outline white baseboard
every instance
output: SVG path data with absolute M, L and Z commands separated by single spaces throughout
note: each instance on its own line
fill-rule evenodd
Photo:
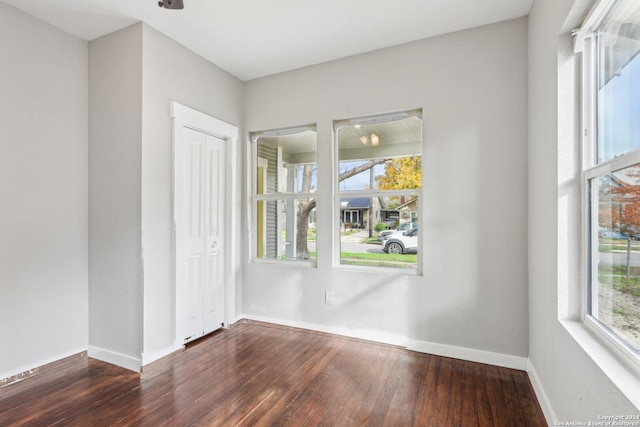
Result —
M 231 326 L 239 321 L 245 319 L 249 319 L 247 318 L 249 317 L 240 315 L 241 316 L 236 316 L 235 318 L 231 319 L 229 326 Z
M 88 356 L 92 358 L 96 359 L 122 367 L 137 372 L 141 372 L 141 360 L 137 358 L 115 352 L 97 347 L 93 346 L 88 346 Z
M 526 370 L 528 374 L 533 388 L 539 402 L 544 415 L 548 425 L 552 426 L 556 424 L 557 418 L 550 403 L 550 401 L 543 387 L 539 377 L 531 361 L 527 359 L 527 365 Z
M 525 371 L 526 370 L 527 358 L 481 350 L 436 343 L 414 340 L 410 340 L 406 347 L 410 350 L 452 358 L 475 362 Z
M 247 319 L 262 322 L 269 323 L 327 333 L 372 341 L 398 346 L 405 347 L 407 342 L 406 338 L 399 335 L 384 333 L 368 330 L 349 329 L 341 327 L 337 327 L 303 322 L 293 321 L 262 316 L 245 315 L 239 316 L 238 320 Z
M 62 353 L 56 355 L 33 363 L 34 364 L 26 365 L 4 372 L 0 373 L 0 386 L 8 382 L 16 382 L 20 380 L 20 378 L 27 378 L 32 375 L 37 373 L 39 369 L 46 365 L 77 354 L 87 351 L 86 347 L 81 348 Z
M 336 327 L 279 319 L 261 316 L 243 315 L 238 318 L 265 322 L 345 336 L 404 347 L 410 350 L 425 353 L 504 367 L 525 371 L 527 366 L 527 358 L 466 348 L 409 339 L 400 335 L 367 330 L 351 329 L 340 327 Z
M 158 351 L 151 353 L 142 353 L 142 366 L 145 366 L 166 356 L 176 351 L 183 349 L 183 346 L 175 344 L 174 345 Z

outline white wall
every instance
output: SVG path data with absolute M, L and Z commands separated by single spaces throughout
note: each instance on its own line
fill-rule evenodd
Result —
M 605 371 L 622 376 L 631 395 L 640 393 L 640 381 L 623 368 L 573 319 L 577 318 L 582 287 L 579 274 L 580 240 L 580 151 L 579 108 L 577 104 L 579 84 L 568 30 L 578 27 L 593 0 L 535 0 L 529 19 L 529 148 L 528 152 L 529 260 L 530 370 L 549 422 L 560 421 L 588 422 L 597 420 L 600 415 L 638 414 L 639 398 L 634 406 L 621 390 L 613 383 Z M 592 349 L 589 355 L 584 351 L 582 345 Z
M 0 2 L 0 148 L 0 379 L 86 349 L 87 343 L 87 144 L 87 44 L 76 38 Z
M 141 169 L 142 107 L 142 23 L 89 42 L 89 332 L 90 355 L 134 369 L 140 362 L 142 347 L 142 266 L 141 239 Z
M 236 126 L 240 125 L 242 110 L 242 82 L 149 26 L 143 25 L 143 94 L 142 179 L 142 239 L 144 258 L 144 359 L 154 358 L 168 349 L 173 348 L 175 319 L 172 256 L 172 123 L 169 113 L 169 102 L 175 101 Z M 237 181 L 241 179 L 241 168 L 233 168 Z M 240 199 L 236 198 L 236 211 L 241 212 Z M 239 235 L 232 240 L 239 242 Z
M 387 49 L 247 82 L 245 129 L 252 131 L 313 123 L 318 125 L 319 186 L 318 191 L 318 268 L 249 263 L 244 268 L 243 313 L 250 316 L 328 327 L 393 341 L 414 340 L 417 347 L 426 348 L 424 343 L 434 343 L 478 350 L 524 358 L 528 355 L 526 235 L 527 123 L 527 20 L 522 18 Z M 331 267 L 332 230 L 331 207 L 332 120 L 422 107 L 424 144 L 423 157 L 424 190 L 422 217 L 424 275 L 420 277 Z M 333 289 L 337 298 L 334 305 L 324 305 L 324 290 Z
M 90 355 L 131 368 L 150 362 L 174 349 L 175 323 L 172 247 L 172 123 L 170 113 L 170 101 L 175 101 L 227 122 L 239 124 L 242 111 L 242 82 L 168 38 L 146 24 L 135 25 L 90 42 L 90 329 Z

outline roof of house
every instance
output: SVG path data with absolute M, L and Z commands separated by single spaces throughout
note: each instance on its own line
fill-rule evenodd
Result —
M 370 199 L 368 198 L 352 198 L 354 199 L 349 199 L 345 207 L 345 208 L 356 209 L 368 209 L 370 205 Z
M 407 206 L 411 204 L 416 202 L 417 200 L 417 198 L 413 198 L 409 200 L 402 204 L 397 206 L 395 209 L 397 210 Z

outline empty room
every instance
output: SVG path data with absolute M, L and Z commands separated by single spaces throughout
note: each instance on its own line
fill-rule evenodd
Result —
M 183 0 L 0 0 L 0 425 L 354 425 L 441 426 L 640 425 L 640 6 L 636 0 L 425 0 L 324 2 Z

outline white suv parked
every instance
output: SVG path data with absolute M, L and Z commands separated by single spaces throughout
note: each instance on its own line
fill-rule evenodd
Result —
M 417 226 L 406 232 L 397 232 L 391 235 L 385 236 L 385 238 L 382 242 L 382 251 L 386 253 L 397 254 L 401 254 L 411 252 L 417 253 L 418 239 L 418 229 Z
M 417 226 L 417 222 L 410 222 L 408 223 L 404 223 L 400 225 L 397 229 L 389 229 L 380 231 L 378 238 L 379 241 L 382 242 L 384 241 L 386 236 L 397 234 L 401 234 L 404 232 L 409 231 Z

